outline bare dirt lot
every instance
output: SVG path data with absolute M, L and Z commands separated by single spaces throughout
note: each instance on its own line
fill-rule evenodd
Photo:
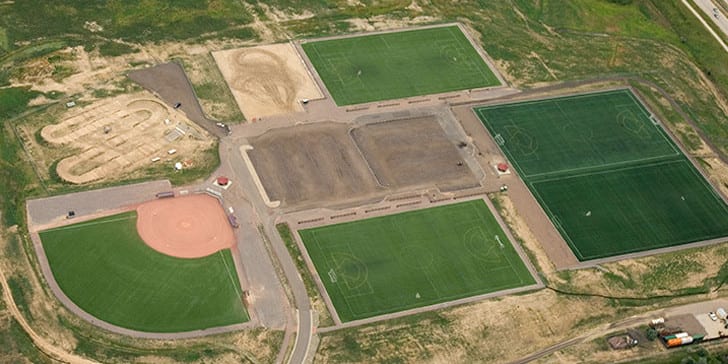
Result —
M 234 245 L 235 239 L 232 228 L 229 224 L 226 216 L 219 203 L 215 198 L 203 194 L 183 197 L 159 199 L 150 201 L 142 204 L 136 208 L 138 214 L 137 227 L 140 236 L 152 249 L 167 255 L 183 258 L 198 258 L 207 256 L 220 250 L 229 248 Z
M 251 140 L 252 149 L 248 153 L 271 200 L 280 200 L 282 207 L 297 205 L 303 206 L 329 204 L 348 200 L 355 196 L 377 193 L 384 190 L 378 186 L 365 161 L 356 149 L 354 143 L 348 135 L 349 124 L 325 122 L 313 124 L 272 130 Z
M 214 52 L 213 55 L 240 108 L 247 120 L 253 120 L 261 117 L 286 113 L 303 110 L 300 100 L 321 98 L 322 94 L 306 68 L 303 62 L 291 44 L 285 43 Z
M 69 182 L 78 184 L 107 179 L 123 175 L 141 167 L 155 163 L 169 163 L 171 169 L 174 162 L 192 159 L 197 152 L 208 148 L 213 142 L 207 133 L 199 129 L 185 116 L 160 102 L 149 93 L 144 92 L 136 94 L 125 95 L 103 100 L 78 109 L 71 109 L 64 115 L 60 123 L 46 126 L 41 131 L 41 137 L 51 143 L 69 146 L 78 151 L 73 155 L 61 160 L 57 166 L 57 172 L 60 177 Z M 176 149 L 176 154 L 168 154 L 169 149 Z M 159 157 L 160 161 L 152 162 L 154 157 Z
M 437 116 L 419 116 L 411 118 L 391 120 L 387 119 L 352 124 L 328 122 L 274 129 L 250 139 L 253 149 L 247 153 L 271 201 L 280 201 L 282 207 L 310 208 L 317 207 L 344 206 L 383 198 L 388 194 L 436 188 L 442 191 L 454 191 L 481 186 L 452 137 L 444 131 Z
M 478 182 L 459 153 L 455 144 L 448 139 L 434 115 L 414 118 L 369 124 L 352 130 L 351 134 L 381 185 L 388 187 L 421 186 L 435 185 L 442 190 L 451 190 L 478 186 Z

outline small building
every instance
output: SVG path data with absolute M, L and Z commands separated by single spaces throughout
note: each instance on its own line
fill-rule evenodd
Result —
M 508 171 L 509 167 L 506 163 L 498 163 L 496 167 L 499 172 L 504 173 Z

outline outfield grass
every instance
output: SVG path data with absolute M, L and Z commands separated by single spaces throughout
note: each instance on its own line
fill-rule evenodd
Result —
M 180 259 L 161 254 L 148 247 L 139 237 L 136 230 L 136 212 L 130 212 L 91 221 L 44 231 L 40 233 L 44 249 L 56 281 L 67 296 L 76 304 L 90 314 L 102 320 L 122 327 L 149 332 L 182 332 L 244 322 L 249 319 L 241 298 L 241 290 L 230 251 L 226 250 L 200 259 Z
M 349 321 L 434 304 L 471 296 L 535 284 L 535 281 L 483 200 L 468 202 L 298 231 L 341 321 Z
M 579 260 L 601 258 L 728 236 L 728 206 L 682 153 L 661 127 L 628 89 L 476 108 L 476 113 L 517 170 Z
M 441 27 L 353 37 L 303 43 L 302 46 L 332 96 L 338 105 L 346 105 L 414 96 L 500 85 L 499 81 L 465 36 L 457 26 Z

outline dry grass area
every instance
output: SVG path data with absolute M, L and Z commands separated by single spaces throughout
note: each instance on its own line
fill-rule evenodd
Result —
M 622 310 L 609 305 L 607 300 L 594 298 L 573 298 L 560 296 L 546 289 L 532 294 L 506 297 L 458 307 L 447 311 L 425 314 L 414 317 L 323 336 L 315 362 L 384 362 L 429 363 L 480 362 L 487 358 L 498 358 L 497 362 L 507 362 L 529 354 L 537 348 L 543 348 L 581 334 L 585 329 L 593 326 L 601 317 L 618 315 Z
M 213 52 L 213 55 L 240 108 L 247 120 L 253 120 L 260 117 L 281 114 L 304 110 L 299 100 L 306 99 L 318 99 L 323 96 L 294 47 L 289 43 L 285 43 Z
M 197 98 L 204 112 L 209 118 L 222 121 L 226 123 L 231 122 L 239 122 L 244 120 L 244 116 L 239 109 L 231 92 L 218 68 L 212 55 L 209 53 L 182 55 L 178 56 L 184 67 L 185 73 L 194 87 Z
M 199 152 L 212 146 L 212 141 L 209 135 L 184 116 L 158 100 L 147 92 L 136 94 L 119 96 L 76 109 L 72 109 L 63 115 L 60 123 L 46 126 L 39 132 L 43 139 L 51 144 L 63 145 L 76 151 L 73 155 L 62 159 L 58 164 L 56 169 L 59 176 L 66 181 L 77 184 L 118 178 L 128 174 L 132 171 L 156 163 L 167 163 L 172 170 L 174 162 L 194 163 L 194 156 Z M 176 149 L 176 154 L 170 155 L 167 151 Z M 151 160 L 157 157 L 165 159 L 157 162 Z

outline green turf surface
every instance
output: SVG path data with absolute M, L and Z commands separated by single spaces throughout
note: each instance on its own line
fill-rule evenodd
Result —
M 535 281 L 489 210 L 484 201 L 477 200 L 456 204 L 298 231 L 341 320 L 348 321 L 435 304 L 466 297 L 535 284 Z
M 139 237 L 136 230 L 136 212 L 130 212 L 41 232 L 40 236 L 55 279 L 65 294 L 77 305 L 92 315 L 104 321 L 123 327 L 148 332 L 180 332 L 245 322 L 249 319 L 241 299 L 241 290 L 230 251 L 226 250 L 200 259 L 178 259 L 159 253 L 148 247 Z
M 580 261 L 601 258 L 728 236 L 728 207 L 718 194 L 700 174 L 643 106 L 628 89 L 476 108 L 476 113 L 517 170 Z
M 346 105 L 430 94 L 500 85 L 499 81 L 459 28 L 455 26 L 443 27 L 361 36 L 303 43 L 302 47 L 337 104 Z
M 678 149 L 660 127 L 651 121 L 650 114 L 627 89 L 608 92 L 532 101 L 477 108 L 476 112 L 513 164 L 517 166 L 522 177 L 534 177 L 541 174 L 550 174 L 558 172 L 572 172 L 579 169 L 625 164 L 681 155 Z

